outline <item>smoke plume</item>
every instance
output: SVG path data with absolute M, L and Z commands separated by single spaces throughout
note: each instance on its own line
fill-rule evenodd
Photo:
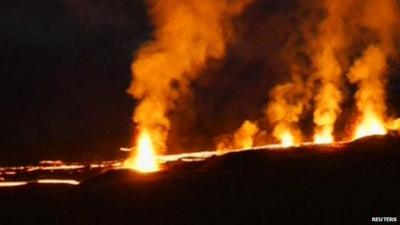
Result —
M 310 93 L 307 91 L 306 84 L 298 74 L 293 73 L 291 82 L 276 86 L 271 92 L 269 104 L 266 110 L 267 117 L 274 128 L 273 131 L 273 136 L 280 141 L 283 146 L 288 146 L 301 143 L 302 139 L 301 131 L 298 126 L 298 123 L 303 112 L 309 101 Z
M 366 50 L 362 57 L 355 62 L 348 75 L 350 82 L 357 84 L 358 90 L 355 95 L 356 105 L 361 118 L 360 117 L 361 122 L 356 131 L 355 137 L 361 137 L 370 134 L 385 134 L 384 121 L 386 112 L 385 95 L 385 87 L 386 55 L 380 48 L 374 45 L 370 45 Z
M 296 99 L 300 96 L 313 96 L 314 143 L 330 143 L 334 141 L 334 134 L 335 125 L 343 108 L 342 104 L 348 92 L 344 90 L 346 81 L 346 73 L 349 82 L 357 87 L 354 98 L 357 106 L 358 122 L 355 129 L 355 138 L 373 134 L 386 134 L 385 122 L 392 128 L 397 124 L 395 120 L 387 122 L 386 109 L 386 88 L 388 69 L 388 61 L 397 57 L 395 37 L 399 23 L 398 3 L 394 0 L 377 1 L 369 0 L 358 0 L 352 1 L 335 0 L 331 1 L 324 1 L 320 5 L 307 2 L 307 6 L 311 4 L 311 11 L 316 12 L 321 5 L 324 14 L 320 18 L 316 16 L 304 20 L 302 36 L 306 41 L 306 49 L 305 53 L 309 58 L 312 64 L 303 63 L 304 70 L 310 66 L 313 71 L 306 82 L 293 75 L 292 81 L 279 85 L 272 90 L 266 115 L 273 126 L 273 136 L 282 142 L 290 145 L 296 143 L 300 137 L 299 120 L 307 104 L 308 98 Z M 363 52 L 359 58 L 353 58 L 359 51 Z M 349 66 L 353 60 L 353 65 Z
M 165 150 L 168 132 L 175 146 L 185 141 L 185 148 L 191 144 L 197 147 L 222 133 L 233 133 L 217 139 L 217 148 L 221 150 L 232 148 L 248 148 L 261 143 L 270 143 L 272 137 L 288 147 L 312 138 L 315 143 L 330 143 L 352 132 L 336 132 L 350 128 L 361 135 L 385 133 L 389 129 L 400 126 L 397 119 L 388 118 L 386 106 L 386 88 L 391 66 L 398 59 L 398 42 L 395 38 L 399 29 L 399 6 L 396 0 L 360 0 L 348 1 L 342 0 L 304 1 L 288 0 L 287 4 L 270 0 L 255 2 L 240 19 L 240 32 L 236 35 L 233 28 L 233 20 L 251 0 L 207 0 L 203 1 L 187 0 L 149 0 L 149 13 L 155 28 L 153 39 L 140 47 L 132 66 L 132 84 L 128 91 L 133 97 L 139 100 L 133 118 L 138 131 L 147 130 L 158 152 Z M 192 104 L 182 104 L 191 93 L 195 89 Z M 217 65 L 208 63 L 213 59 L 218 59 Z M 269 93 L 269 101 L 265 101 L 265 92 Z M 354 114 L 350 111 L 354 102 L 355 107 Z M 271 89 L 276 82 L 282 82 Z M 356 123 L 349 126 L 349 120 Z M 275 9 L 269 11 L 262 7 Z M 278 27 L 279 32 L 272 33 Z M 239 121 L 245 121 L 240 127 Z M 308 134 L 313 129 L 313 135 Z
M 375 134 L 386 134 L 385 122 L 387 118 L 386 111 L 386 89 L 388 77 L 388 60 L 396 55 L 394 43 L 394 38 L 396 30 L 396 26 L 398 19 L 398 7 L 395 0 L 373 1 L 366 1 L 362 10 L 362 16 L 359 22 L 359 26 L 370 31 L 373 37 L 370 44 L 367 46 L 361 57 L 356 60 L 350 69 L 348 75 L 349 80 L 352 84 L 356 84 L 358 89 L 355 95 L 355 99 L 359 118 L 359 123 L 356 128 L 354 138 L 358 138 L 363 136 Z
M 249 0 L 239 0 L 235 1 L 225 0 L 218 1 L 210 0 L 199 1 L 195 0 L 156 0 L 149 2 L 149 13 L 155 26 L 154 39 L 143 45 L 138 51 L 132 66 L 133 79 L 128 92 L 139 101 L 134 113 L 133 119 L 139 131 L 148 130 L 157 150 L 165 152 L 167 135 L 171 125 L 167 114 L 173 110 L 181 98 L 190 92 L 189 87 L 190 82 L 195 79 L 199 72 L 210 58 L 220 58 L 224 56 L 226 44 L 233 38 L 232 23 L 232 18 L 240 13 Z
M 344 50 L 346 42 L 346 37 L 344 33 L 344 17 L 347 11 L 348 6 L 347 1 L 341 0 L 330 1 L 326 0 L 323 5 L 326 12 L 326 16 L 318 26 L 317 36 L 311 40 L 312 55 L 311 58 L 316 71 L 312 74 L 312 78 L 317 82 L 317 92 L 314 98 L 314 105 L 315 109 L 313 114 L 315 127 L 314 134 L 314 142 L 319 143 L 331 143 L 334 139 L 333 134 L 335 123 L 341 111 L 341 103 L 343 99 L 342 89 L 343 77 L 343 69 L 338 58 L 338 53 Z
M 227 136 L 225 136 L 221 137 L 217 145 L 217 149 L 218 151 L 222 151 L 232 149 L 247 149 L 253 147 L 254 140 L 254 136 L 256 135 L 259 130 L 258 126 L 250 121 L 245 121 L 242 125 L 233 135 L 233 137 Z

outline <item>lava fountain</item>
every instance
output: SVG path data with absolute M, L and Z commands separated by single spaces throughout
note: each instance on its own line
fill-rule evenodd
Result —
M 372 117 L 368 117 L 363 120 L 362 123 L 357 126 L 353 139 L 357 139 L 360 138 L 367 136 L 376 135 L 384 135 L 388 132 L 387 131 L 384 125 L 381 120 L 376 117 L 370 116 Z
M 357 108 L 362 121 L 357 125 L 353 139 L 355 139 L 366 136 L 375 135 L 383 135 L 387 133 L 385 126 L 386 104 L 385 105 L 386 95 L 385 87 L 386 81 L 386 73 L 387 63 L 386 54 L 380 46 L 370 45 L 365 51 L 363 56 L 355 62 L 348 75 L 351 83 L 357 84 L 358 88 L 355 97 Z
M 157 154 L 155 150 L 154 145 L 150 133 L 146 130 L 142 130 L 140 134 L 136 144 L 135 151 L 132 151 L 133 155 L 125 161 L 123 167 L 135 170 L 141 172 L 145 173 L 158 171 L 160 169 L 159 165 L 157 161 Z
M 314 135 L 314 143 L 317 144 L 329 144 L 334 142 L 334 140 L 333 136 L 330 132 L 329 130 L 326 130 L 322 132 Z
M 289 132 L 286 132 L 282 134 L 281 139 L 281 146 L 287 148 L 285 147 L 290 147 L 295 145 L 293 134 Z

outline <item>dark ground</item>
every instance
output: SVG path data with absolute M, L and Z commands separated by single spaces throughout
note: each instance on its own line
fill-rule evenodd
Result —
M 393 136 L 386 137 L 373 137 L 355 142 L 342 147 L 305 147 L 281 151 L 249 151 L 229 154 L 200 162 L 171 165 L 163 172 L 145 175 L 125 170 L 109 171 L 95 178 L 86 181 L 77 187 L 61 186 L 42 186 L 34 185 L 9 189 L 0 189 L 0 224 L 97 224 L 137 224 L 141 225 L 164 224 L 202 224 L 206 225 L 239 224 L 369 224 L 373 216 L 400 216 L 400 181 L 398 176 L 400 169 L 400 138 Z

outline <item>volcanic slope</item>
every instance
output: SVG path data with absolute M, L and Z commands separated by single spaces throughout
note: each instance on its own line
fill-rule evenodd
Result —
M 31 218 L 30 221 L 46 224 L 184 224 L 276 224 L 369 224 L 373 216 L 399 216 L 400 208 L 400 182 L 399 178 L 400 164 L 400 137 L 391 134 L 384 136 L 373 136 L 350 143 L 331 146 L 308 146 L 276 150 L 254 150 L 232 153 L 198 162 L 177 162 L 166 165 L 164 170 L 156 173 L 142 174 L 127 170 L 111 170 L 99 176 L 84 182 L 74 188 L 59 187 L 29 186 L 0 191 L 3 218 L 20 224 L 26 221 L 22 218 Z

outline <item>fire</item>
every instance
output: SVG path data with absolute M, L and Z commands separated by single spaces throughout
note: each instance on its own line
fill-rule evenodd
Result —
M 124 167 L 136 170 L 143 173 L 152 172 L 158 171 L 160 169 L 157 160 L 157 155 L 154 146 L 153 141 L 151 138 L 150 134 L 147 130 L 143 130 L 140 134 L 137 143 L 134 153 L 133 157 L 130 158 L 124 162 Z

